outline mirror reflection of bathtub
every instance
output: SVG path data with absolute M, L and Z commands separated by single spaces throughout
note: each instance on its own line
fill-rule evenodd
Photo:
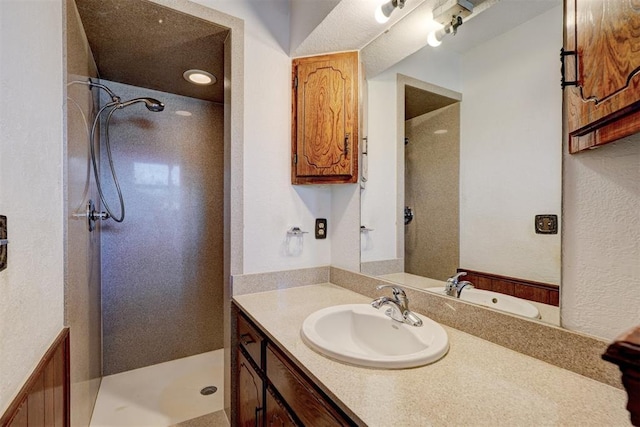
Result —
M 533 301 L 529 301 L 519 298 L 495 292 L 480 289 L 465 287 L 460 294 L 460 300 L 476 304 L 493 309 L 510 313 L 552 324 L 559 325 L 559 311 L 558 307 Z M 412 288 L 424 290 L 446 296 L 445 289 L 446 282 L 407 273 L 392 273 L 379 276 L 380 278 L 404 285 Z

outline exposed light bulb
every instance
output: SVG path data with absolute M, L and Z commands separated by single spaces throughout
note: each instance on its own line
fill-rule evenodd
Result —
M 427 42 L 430 46 L 435 47 L 439 47 L 442 42 L 443 38 L 448 34 L 453 32 L 453 27 L 450 25 L 448 25 L 443 28 L 430 32 L 427 37 Z
M 434 30 L 429 33 L 427 37 L 427 42 L 430 46 L 435 47 L 436 47 L 440 46 L 442 41 L 442 37 L 438 38 L 438 33 L 442 30 Z
M 406 0 L 389 0 L 386 2 L 381 4 L 376 10 L 374 15 L 377 22 L 383 24 L 387 22 L 395 9 L 396 8 L 403 9 Z
M 388 16 L 384 14 L 383 8 L 386 4 L 382 4 L 376 9 L 375 14 L 375 18 L 378 23 L 383 24 L 387 22 L 389 20 L 390 14 Z

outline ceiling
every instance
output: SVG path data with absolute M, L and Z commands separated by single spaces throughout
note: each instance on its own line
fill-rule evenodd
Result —
M 407 85 L 405 87 L 405 121 L 425 114 L 455 103 L 460 101 L 418 88 Z
M 143 0 L 75 0 L 101 78 L 117 82 L 210 101 L 222 103 L 224 94 L 223 80 L 224 62 L 224 43 L 228 34 L 228 29 L 189 15 Z M 200 86 L 187 82 L 182 76 L 187 69 L 198 69 L 206 71 L 217 77 L 218 83 L 207 86 Z
M 224 42 L 228 35 L 228 29 L 146 0 L 76 0 L 78 8 L 101 78 L 118 82 L 215 102 L 223 103 Z M 381 0 L 341 0 L 293 52 L 293 56 L 357 49 L 361 49 L 361 57 L 369 79 L 425 46 L 433 8 L 451 0 L 408 0 L 404 10 L 395 11 L 387 25 L 379 25 L 373 17 L 373 12 Z M 561 3 L 561 0 L 472 0 L 476 8 L 455 37 L 447 37 L 440 48 L 463 52 Z M 194 68 L 208 71 L 218 78 L 218 83 L 210 86 L 197 86 L 186 81 L 182 76 L 185 71 Z

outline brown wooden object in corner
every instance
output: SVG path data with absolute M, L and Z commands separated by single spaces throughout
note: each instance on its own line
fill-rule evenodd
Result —
M 608 347 L 602 358 L 619 366 L 622 373 L 622 382 L 628 394 L 628 399 L 627 408 L 630 413 L 631 423 L 635 426 L 640 426 L 640 325 L 619 337 Z
M 358 52 L 341 53 L 294 59 L 292 65 L 292 82 L 293 86 L 292 107 L 292 184 L 305 184 L 356 183 L 358 179 L 358 146 L 359 137 Z
M 70 425 L 70 405 L 69 334 L 69 328 L 64 328 L 40 361 L 31 375 L 0 420 L 0 427 L 66 427 Z
M 616 0 L 565 0 L 564 78 L 567 84 L 564 90 L 564 106 L 570 153 L 596 147 L 636 133 L 640 131 L 640 11 L 631 2 Z

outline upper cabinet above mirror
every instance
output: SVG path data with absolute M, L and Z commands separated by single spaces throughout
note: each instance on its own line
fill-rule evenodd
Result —
M 614 141 L 640 131 L 640 51 L 637 35 L 640 30 L 640 15 L 632 2 L 620 1 L 598 2 L 567 0 L 565 12 L 565 42 L 562 55 L 563 64 L 567 129 L 569 133 L 569 151 L 574 153 Z

